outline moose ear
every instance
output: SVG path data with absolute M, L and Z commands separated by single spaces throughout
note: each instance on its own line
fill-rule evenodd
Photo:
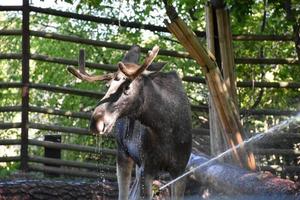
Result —
M 147 75 L 154 74 L 160 71 L 167 63 L 165 62 L 156 62 L 158 63 L 153 63 L 146 69 L 148 70 L 145 70 L 143 74 Z

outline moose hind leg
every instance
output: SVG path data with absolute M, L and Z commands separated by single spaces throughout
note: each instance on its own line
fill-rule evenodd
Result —
M 131 180 L 131 174 L 133 167 L 134 162 L 133 161 L 131 158 L 124 155 L 118 155 L 117 164 L 117 175 L 119 192 L 118 199 L 121 200 L 128 200 L 130 182 Z
M 173 184 L 172 183 L 171 190 L 171 200 L 182 200 L 184 198 L 184 194 L 186 185 L 187 177 L 184 177 L 180 179 Z

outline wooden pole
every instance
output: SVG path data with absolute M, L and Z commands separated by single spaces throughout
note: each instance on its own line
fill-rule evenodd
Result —
M 172 23 L 165 21 L 168 29 L 176 36 L 179 41 L 187 50 L 190 54 L 197 62 L 201 67 L 206 77 L 207 82 L 210 93 L 215 105 L 216 105 L 217 111 L 222 127 L 228 138 L 232 139 L 227 141 L 233 149 L 235 159 L 238 160 L 240 165 L 246 167 L 250 169 L 255 170 L 256 167 L 253 155 L 248 155 L 246 158 L 242 155 L 246 155 L 245 148 L 241 148 L 238 152 L 234 146 L 243 142 L 243 139 L 241 135 L 243 135 L 244 131 L 240 122 L 238 112 L 229 94 L 229 91 L 222 77 L 219 69 L 216 64 L 214 56 L 203 47 L 198 40 L 196 36 L 186 24 L 178 16 L 174 8 L 170 6 L 166 6 L 167 8 L 167 13 Z
M 20 166 L 21 170 L 26 171 L 28 170 L 28 125 L 29 119 L 28 119 L 29 97 L 29 67 L 30 49 L 29 26 L 29 0 L 23 0 L 23 9 L 22 16 L 23 14 L 22 23 L 22 103 L 21 126 L 21 164 Z
M 221 153 L 225 150 L 227 149 L 228 145 L 226 147 L 226 141 L 224 137 L 225 133 L 223 133 L 223 130 L 220 124 L 219 118 L 212 98 L 210 94 L 209 96 L 209 112 L 210 142 L 210 146 L 211 156 L 215 156 Z M 207 46 L 209 50 L 212 54 L 216 55 L 216 43 L 218 43 L 217 39 L 215 36 L 215 32 L 218 30 L 215 30 L 214 19 L 214 15 L 212 7 L 208 4 L 205 9 L 206 15 L 206 30 Z M 221 161 L 225 160 L 222 158 L 223 159 L 218 159 Z

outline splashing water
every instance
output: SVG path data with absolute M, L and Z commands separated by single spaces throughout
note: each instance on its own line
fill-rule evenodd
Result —
M 101 170 L 101 165 L 100 161 L 102 157 L 102 155 L 103 155 L 101 150 L 102 146 L 102 138 L 101 136 L 97 134 L 96 137 L 96 147 L 95 151 L 96 155 L 100 157 L 101 158 L 98 158 L 96 165 L 97 169 L 97 173 L 99 176 L 99 178 L 97 180 L 97 185 L 100 186 L 101 184 L 102 188 L 102 199 L 104 199 L 104 191 L 103 182 L 105 181 L 104 178 L 104 174 L 102 168 Z
M 266 136 L 266 135 L 274 132 L 275 129 L 277 131 L 275 132 L 280 132 L 287 128 L 292 124 L 300 124 L 300 113 L 295 116 L 296 117 L 291 117 L 290 119 L 286 120 L 275 126 L 269 129 L 267 132 L 258 134 L 244 141 L 241 144 L 237 145 L 233 148 L 231 148 L 216 156 L 204 163 L 198 166 L 191 168 L 191 169 L 180 176 L 176 178 L 159 188 L 159 190 L 162 190 L 171 185 L 177 181 L 192 173 L 196 170 L 206 166 L 218 160 L 219 159 L 229 155 L 235 150 L 233 149 L 238 149 L 245 146 L 246 145 L 260 140 Z

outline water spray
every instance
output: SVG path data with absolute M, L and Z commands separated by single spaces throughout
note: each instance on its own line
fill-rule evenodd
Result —
M 232 153 L 234 149 L 238 149 L 242 147 L 240 146 L 243 146 L 252 142 L 258 141 L 264 137 L 269 133 L 272 133 L 274 130 L 281 131 L 286 128 L 293 122 L 300 122 L 300 114 L 297 114 L 296 116 L 284 121 L 277 125 L 269 129 L 267 132 L 258 134 L 244 141 L 240 144 L 237 145 L 233 148 L 231 148 L 216 156 L 204 163 L 198 166 L 192 168 L 180 176 L 167 183 L 158 189 L 161 190 L 162 190 L 169 186 L 188 175 L 192 173 L 196 170 L 208 165 L 219 159 L 231 154 Z

